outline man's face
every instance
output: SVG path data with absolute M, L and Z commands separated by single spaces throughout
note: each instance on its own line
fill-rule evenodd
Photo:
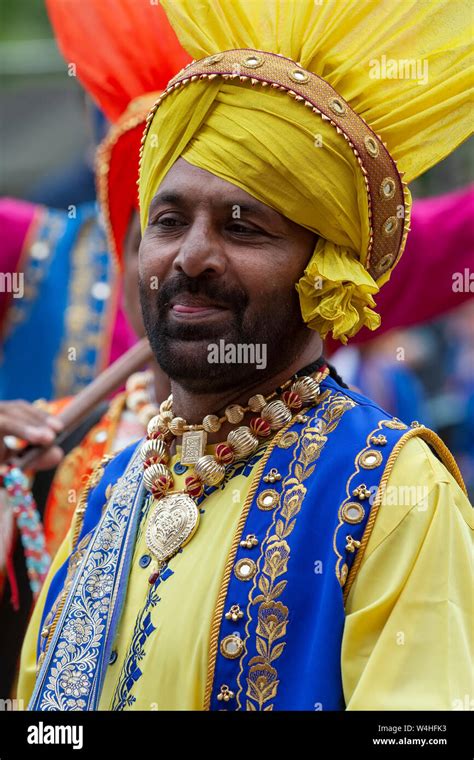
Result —
M 308 337 L 309 330 L 302 321 L 295 284 L 301 276 L 314 248 L 315 236 L 232 184 L 179 159 L 165 177 L 150 206 L 148 225 L 141 241 L 139 268 L 141 301 L 146 331 L 158 362 L 165 373 L 185 387 L 198 393 L 230 389 L 249 378 L 271 376 L 295 359 Z M 225 345 L 265 345 L 267 370 L 257 371 L 255 365 L 238 361 L 231 363 L 210 361 L 211 349 L 222 341 Z

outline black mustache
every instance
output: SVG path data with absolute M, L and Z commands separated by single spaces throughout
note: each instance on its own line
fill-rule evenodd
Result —
M 242 289 L 226 287 L 223 283 L 207 277 L 200 276 L 195 278 L 189 277 L 184 274 L 180 274 L 162 284 L 157 293 L 157 305 L 160 312 L 165 310 L 169 305 L 172 299 L 183 294 L 199 295 L 239 312 L 244 310 L 248 303 L 248 296 Z

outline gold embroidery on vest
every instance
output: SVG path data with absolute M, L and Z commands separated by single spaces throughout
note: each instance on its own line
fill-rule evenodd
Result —
M 273 522 L 262 544 L 262 551 L 258 563 L 263 557 L 263 569 L 258 578 L 258 595 L 253 599 L 254 584 L 249 595 L 248 622 L 245 627 L 246 639 L 251 618 L 251 606 L 259 604 L 257 615 L 256 642 L 257 656 L 251 658 L 248 664 L 246 711 L 271 711 L 274 705 L 269 702 L 276 697 L 279 683 L 275 662 L 283 652 L 286 642 L 277 640 L 285 638 L 288 622 L 288 607 L 278 600 L 289 581 L 280 579 L 287 573 L 290 556 L 290 546 L 286 540 L 293 530 L 307 490 L 303 483 L 313 472 L 330 433 L 334 431 L 344 413 L 355 406 L 355 402 L 342 394 L 335 394 L 326 399 L 327 404 L 318 421 L 313 419 L 300 436 L 301 450 L 297 461 L 295 452 L 282 488 L 281 509 L 275 509 Z M 244 653 L 240 660 L 239 687 L 237 702 L 239 707 L 242 688 L 240 681 L 246 649 L 244 646 Z
M 385 489 L 399 454 L 404 445 L 412 438 L 419 437 L 432 447 L 441 460 L 460 487 L 467 496 L 467 490 L 458 466 L 451 453 L 439 436 L 427 427 L 417 427 L 408 430 L 398 441 L 392 450 L 384 469 L 374 501 L 361 541 L 344 588 L 344 603 L 346 601 L 354 580 L 361 564 L 367 544 L 371 535 L 377 514 L 384 495 Z M 388 421 L 382 421 L 380 424 L 386 427 L 395 427 Z

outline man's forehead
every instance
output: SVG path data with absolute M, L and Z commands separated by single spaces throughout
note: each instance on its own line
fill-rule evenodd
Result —
M 192 165 L 180 157 L 171 168 L 164 178 L 152 200 L 151 207 L 153 208 L 162 203 L 186 204 L 211 206 L 217 208 L 237 206 L 242 210 L 253 211 L 275 217 L 282 217 L 275 210 L 261 202 L 239 187 L 205 170 Z

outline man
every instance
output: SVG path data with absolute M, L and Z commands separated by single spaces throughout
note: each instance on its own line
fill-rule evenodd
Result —
M 470 609 L 468 539 L 469 508 L 457 466 L 435 435 L 421 427 L 410 428 L 328 376 L 320 358 L 322 337 L 330 331 L 344 341 L 364 325 L 377 327 L 373 296 L 400 255 L 406 226 L 395 213 L 400 205 L 407 219 L 410 199 L 381 140 L 361 123 L 355 109 L 374 125 L 378 102 L 392 104 L 383 128 L 410 179 L 452 149 L 468 132 L 462 77 L 456 55 L 441 60 L 438 49 L 462 46 L 463 19 L 457 5 L 438 4 L 435 24 L 443 40 L 427 39 L 431 8 L 413 9 L 417 34 L 406 40 L 402 10 L 370 4 L 374 48 L 429 56 L 430 88 L 411 116 L 410 132 L 401 128 L 409 83 L 391 79 L 389 98 L 369 83 L 357 39 L 367 18 L 339 6 L 329 50 L 324 50 L 332 4 L 297 3 L 288 39 L 274 28 L 279 3 L 238 3 L 243 26 L 223 29 L 220 3 L 192 8 L 175 1 L 165 7 L 191 53 L 206 55 L 175 78 L 149 122 L 139 182 L 143 237 L 140 253 L 140 284 L 145 327 L 159 365 L 171 377 L 172 393 L 148 428 L 147 441 L 131 446 L 101 468 L 91 480 L 43 590 L 25 643 L 19 697 L 30 698 L 30 709 L 404 709 L 450 708 L 469 690 L 467 628 Z M 451 89 L 454 126 L 438 124 L 442 83 Z M 232 359 L 238 347 L 265 347 L 265 363 Z M 325 62 L 327 80 L 340 81 L 338 94 L 312 72 L 319 68 L 315 51 Z M 266 30 L 265 45 L 246 48 L 253 30 Z M 345 83 L 340 61 L 350 64 L 351 87 Z M 305 139 L 318 129 L 324 150 Z M 424 142 L 425 129 L 436 136 L 436 149 Z M 439 567 L 448 555 L 455 570 Z M 306 29 L 313 30 L 311 41 L 302 44 Z M 211 359 L 224 344 L 225 358 Z M 432 454 L 423 439 L 433 447 L 446 466 Z

